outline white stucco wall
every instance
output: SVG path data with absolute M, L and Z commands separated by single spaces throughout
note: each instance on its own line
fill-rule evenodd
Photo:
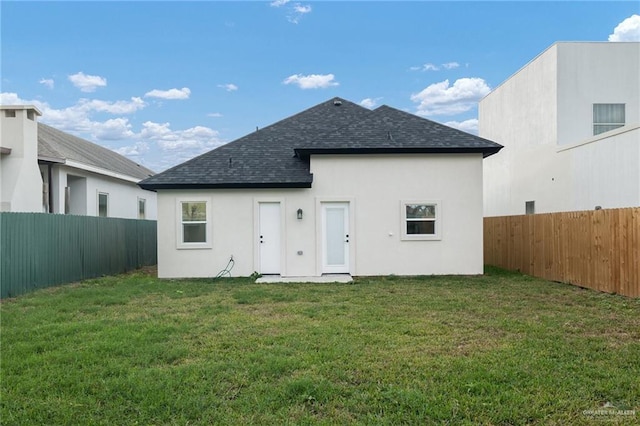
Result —
M 0 146 L 11 149 L 11 154 L 0 156 L 1 165 L 0 184 L 1 188 L 0 211 L 27 212 L 42 212 L 42 180 L 37 162 L 37 118 L 39 114 L 33 107 L 25 106 L 7 106 L 0 109 Z M 15 111 L 15 117 L 6 117 L 6 110 Z M 28 113 L 32 114 L 32 119 L 27 118 Z
M 486 159 L 484 166 L 484 216 L 525 214 L 525 201 L 535 201 L 535 213 L 592 209 L 598 205 L 607 208 L 638 206 L 640 131 L 640 43 L 556 43 L 499 86 L 479 103 L 479 135 L 505 145 L 499 153 Z M 626 126 L 618 129 L 593 137 L 593 103 L 625 103 Z
M 71 186 L 71 209 L 70 214 L 98 216 L 98 193 L 108 193 L 108 217 L 138 219 L 138 198 L 146 199 L 146 219 L 151 220 L 157 219 L 157 196 L 155 192 L 141 189 L 135 183 L 109 177 L 88 171 L 64 165 L 54 165 L 52 171 L 52 188 L 54 195 L 53 208 L 55 213 L 64 213 L 65 199 L 65 187 Z M 72 177 L 78 177 L 84 179 L 76 179 Z
M 605 208 L 619 208 L 640 206 L 640 126 L 633 129 L 621 129 L 603 134 L 591 138 L 583 143 L 567 147 L 560 147 L 557 155 L 563 167 L 567 170 L 570 177 L 568 193 L 573 194 L 566 202 L 570 203 L 568 210 L 590 210 L 598 206 Z M 603 165 L 603 159 L 606 159 L 606 166 Z
M 494 216 L 510 214 L 525 214 L 525 201 L 534 200 L 541 205 L 540 195 L 558 191 L 556 177 L 545 170 L 555 154 L 557 113 L 556 107 L 557 89 L 556 84 L 557 46 L 553 45 L 479 102 L 479 136 L 492 140 L 505 146 L 500 152 L 484 160 L 484 216 Z
M 482 225 L 482 160 L 480 154 L 444 155 L 314 156 L 310 163 L 315 182 L 311 189 L 256 190 L 198 190 L 182 191 L 160 190 L 158 196 L 158 272 L 160 277 L 212 277 L 223 269 L 232 254 L 235 261 L 233 276 L 247 276 L 257 270 L 257 206 L 259 201 L 280 201 L 283 213 L 282 276 L 312 276 L 321 274 L 320 211 L 321 202 L 346 201 L 350 202 L 350 274 L 358 275 L 480 274 L 483 270 Z M 178 202 L 196 200 L 208 200 L 211 206 L 212 228 L 212 247 L 201 249 L 177 249 L 179 223 Z M 400 204 L 402 200 L 440 201 L 441 241 L 405 241 L 400 238 L 402 226 Z M 295 217 L 299 207 L 305 214 L 301 221 Z
M 558 134 L 557 139 L 559 145 L 570 145 L 590 139 L 593 135 L 593 103 L 625 103 L 625 118 L 628 125 L 640 125 L 640 43 L 636 42 L 594 42 L 592 43 L 560 43 L 556 45 L 558 50 L 557 72 Z

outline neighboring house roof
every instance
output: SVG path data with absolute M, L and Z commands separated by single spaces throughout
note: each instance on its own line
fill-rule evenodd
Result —
M 498 152 L 503 146 L 495 143 L 387 106 L 382 106 L 372 111 L 341 98 L 334 98 L 238 139 L 138 183 L 143 189 L 236 188 L 310 188 L 313 180 L 309 167 L 308 155 L 317 154 L 412 153 L 482 153 L 484 157 Z
M 42 123 L 38 123 L 38 156 L 40 160 L 65 163 L 72 166 L 88 166 L 95 172 L 105 171 L 109 174 L 122 175 L 130 177 L 137 181 L 154 175 L 153 171 L 111 150 L 64 132 Z

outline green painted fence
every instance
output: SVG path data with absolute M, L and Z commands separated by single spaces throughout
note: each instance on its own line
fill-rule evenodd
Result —
M 157 230 L 155 221 L 35 213 L 0 213 L 0 298 L 14 297 L 41 288 L 107 275 L 113 275 L 157 263 Z

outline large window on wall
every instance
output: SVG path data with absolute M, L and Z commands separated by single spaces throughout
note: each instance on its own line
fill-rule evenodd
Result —
M 200 199 L 193 199 L 189 200 L 179 200 L 178 205 L 179 225 L 177 238 L 178 248 L 207 248 L 211 247 L 211 219 L 210 204 L 208 200 Z
M 401 238 L 404 240 L 437 240 L 441 239 L 441 229 L 442 227 L 440 215 L 440 203 L 436 201 L 401 201 L 401 208 L 402 229 Z
M 624 126 L 625 124 L 625 104 L 593 104 L 593 135 L 597 135 Z
M 98 193 L 98 216 L 103 217 L 108 217 L 108 193 L 100 193 L 102 192 Z

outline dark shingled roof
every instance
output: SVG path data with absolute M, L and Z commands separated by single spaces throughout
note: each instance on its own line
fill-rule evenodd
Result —
M 301 142 L 295 149 L 296 154 L 302 157 L 306 157 L 312 154 L 337 154 L 352 153 L 356 154 L 375 153 L 482 153 L 484 157 L 497 153 L 503 146 L 493 142 L 424 118 L 383 105 L 373 111 L 365 118 L 330 133 L 323 135 L 307 144 Z
M 59 162 L 70 160 L 89 166 L 97 167 L 102 169 L 142 180 L 154 174 L 154 172 L 115 152 L 103 147 L 59 130 L 42 123 L 38 123 L 38 154 L 39 158 L 46 161 Z
M 138 183 L 143 189 L 212 188 L 310 188 L 313 178 L 309 170 L 309 156 L 313 154 L 413 153 L 482 153 L 485 157 L 501 150 L 501 145 L 387 106 L 382 106 L 372 111 L 340 98 L 334 98 L 234 141 Z

